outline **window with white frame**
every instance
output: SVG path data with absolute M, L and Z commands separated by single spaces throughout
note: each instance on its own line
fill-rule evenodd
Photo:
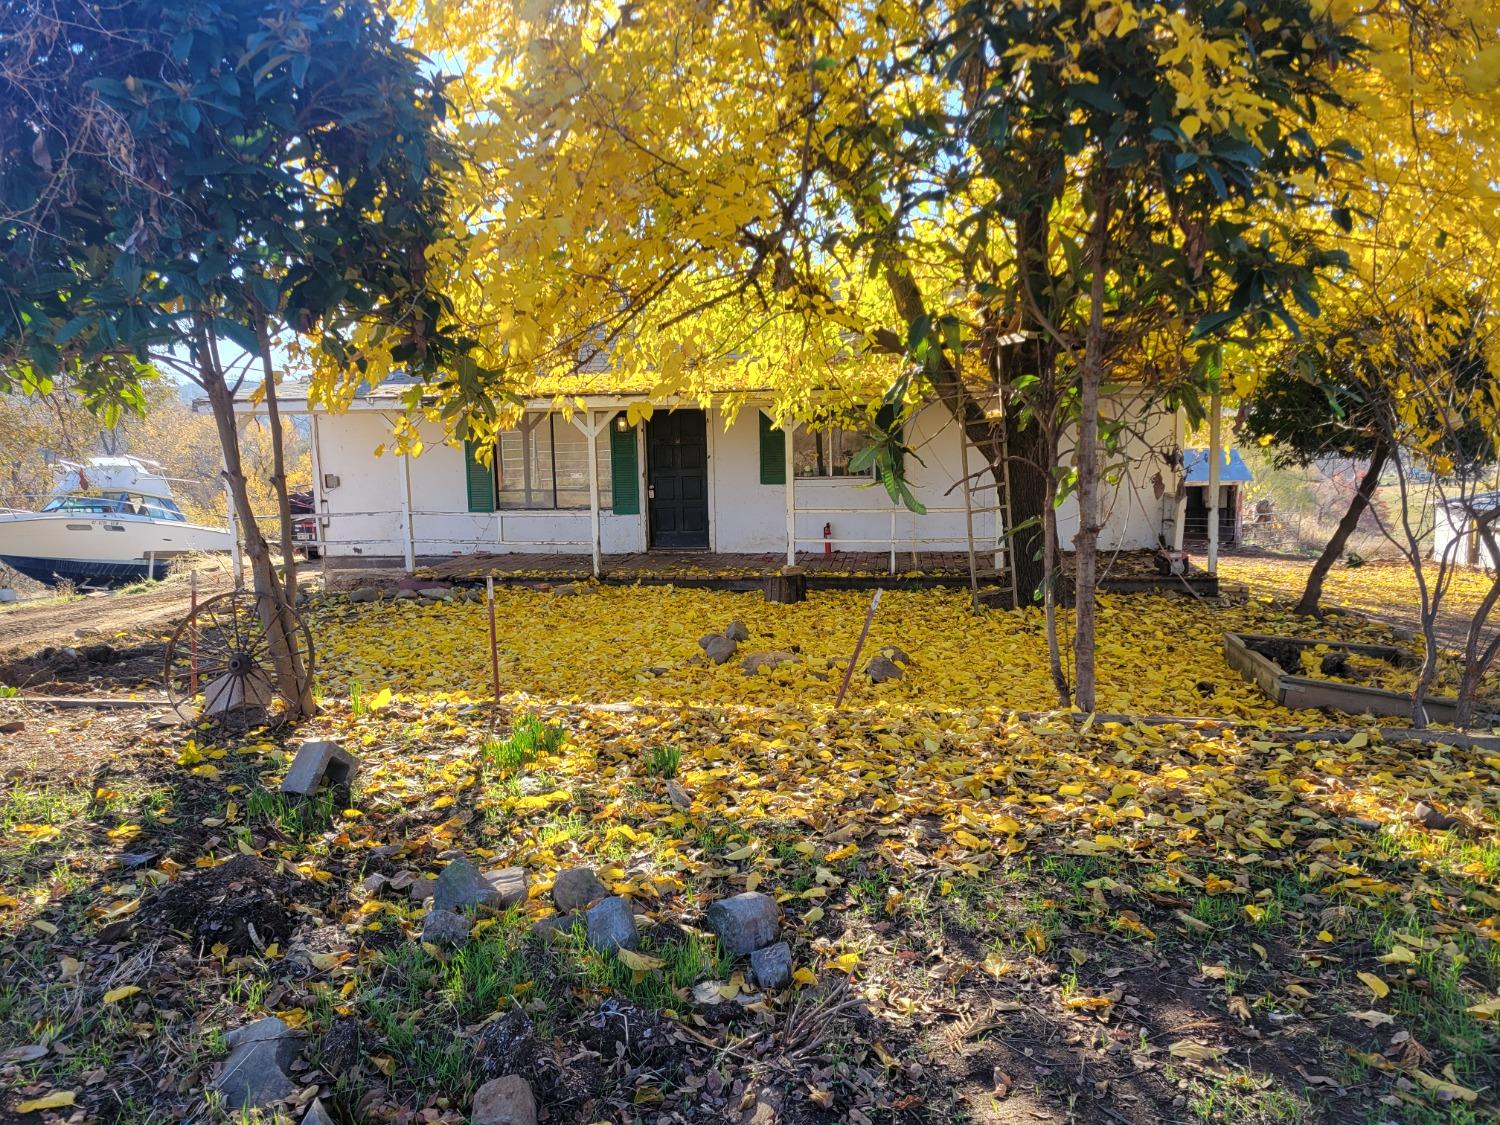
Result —
M 528 413 L 517 429 L 500 433 L 495 461 L 497 507 L 503 510 L 535 510 L 588 509 L 590 500 L 587 438 L 571 421 L 553 413 Z M 611 506 L 611 479 L 608 435 L 601 432 L 596 448 L 601 510 Z
M 863 478 L 872 476 L 872 470 L 851 474 L 849 467 L 850 460 L 861 448 L 869 443 L 869 436 L 859 431 L 838 427 L 813 430 L 806 427 L 799 427 L 794 431 L 793 446 L 793 471 L 797 479 L 816 479 L 855 476 Z

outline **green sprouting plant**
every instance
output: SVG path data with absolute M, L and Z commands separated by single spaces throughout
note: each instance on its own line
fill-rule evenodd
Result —
M 480 748 L 480 756 L 486 766 L 499 771 L 513 771 L 523 768 L 541 754 L 555 753 L 563 744 L 566 738 L 566 730 L 561 724 L 547 723 L 532 714 L 516 719 L 509 737 L 504 739 L 494 738 L 487 739 Z
M 357 719 L 362 717 L 367 709 L 364 702 L 362 687 L 359 680 L 351 681 L 349 692 L 350 707 L 352 716 Z
M 263 824 L 273 826 L 282 833 L 300 839 L 327 829 L 332 822 L 336 811 L 334 793 L 325 790 L 307 798 L 292 798 L 279 792 L 258 788 L 250 792 L 245 801 L 245 820 L 247 825 Z
M 0 684 L 0 698 L 18 698 L 21 694 L 20 689 L 10 685 Z
M 666 779 L 675 778 L 679 772 L 681 761 L 681 749 L 676 746 L 657 746 L 647 751 L 644 765 L 648 775 Z

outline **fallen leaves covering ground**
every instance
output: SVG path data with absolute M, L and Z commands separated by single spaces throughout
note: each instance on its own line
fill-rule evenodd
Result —
M 830 703 L 871 598 L 866 591 L 822 591 L 800 605 L 772 605 L 755 596 L 665 587 L 600 587 L 586 595 L 559 597 L 521 588 L 495 590 L 501 690 L 571 701 L 647 699 L 659 702 Z M 1100 596 L 1098 698 L 1101 710 L 1138 714 L 1201 715 L 1286 721 L 1292 717 L 1225 665 L 1222 654 L 1225 630 L 1393 642 L 1417 654 L 1421 647 L 1353 617 L 1310 622 L 1259 596 L 1239 605 L 1178 596 L 1121 594 Z M 1047 666 L 1041 610 L 971 615 L 966 593 L 887 591 L 875 619 L 862 662 L 889 645 L 901 648 L 916 664 L 903 680 L 874 686 L 865 676 L 854 676 L 848 698 L 855 707 L 1047 710 L 1057 705 Z M 320 678 L 326 692 L 340 696 L 389 688 L 398 695 L 460 691 L 488 697 L 491 680 L 487 617 L 483 605 L 410 601 L 331 609 L 319 616 Z M 722 630 L 738 617 L 751 633 L 734 658 L 721 666 L 701 666 L 698 637 Z M 779 649 L 799 658 L 748 678 L 741 669 L 741 657 Z
M 969 618 L 959 597 L 888 594 L 871 644 L 901 646 L 915 663 L 905 680 L 875 688 L 859 676 L 844 713 L 828 705 L 865 598 L 823 592 L 801 607 L 764 606 L 758 598 L 639 589 L 562 598 L 518 590 L 502 599 L 504 707 L 488 704 L 487 626 L 478 606 L 330 607 L 318 615 L 327 711 L 297 737 L 343 736 L 366 762 L 352 802 L 290 803 L 276 793 L 289 748 L 261 734 L 224 745 L 135 716 L 32 715 L 4 752 L 12 787 L 0 818 L 5 974 L 0 994 L 2 1113 L 41 1101 L 23 1120 L 178 1121 L 199 1109 L 227 1030 L 272 1011 L 308 1032 L 303 1094 L 319 1089 L 342 1121 L 464 1121 L 473 1089 L 496 1068 L 523 1068 L 556 1121 L 736 1121 L 758 1096 L 788 1121 L 1477 1121 L 1494 1115 L 1500 1070 L 1500 751 L 1383 743 L 1366 730 L 1345 741 L 1312 740 L 1286 728 L 1301 718 L 1268 706 L 1222 664 L 1216 632 L 1294 624 L 1266 603 L 1214 609 L 1189 599 L 1109 598 L 1101 699 L 1110 709 L 1245 716 L 1251 726 L 1117 724 L 1008 714 L 1049 704 L 1038 619 L 1026 614 Z M 533 871 L 531 901 L 486 923 L 459 952 L 424 949 L 408 881 L 437 872 L 454 852 Z M 527 940 L 557 869 L 590 864 L 649 920 L 642 969 L 578 946 Z M 790 990 L 760 997 L 703 933 L 708 902 L 753 887 L 779 898 L 798 976 Z M 690 663 L 698 635 L 744 620 L 746 652 L 800 647 L 801 662 L 756 675 Z M 523 715 L 563 728 L 555 751 L 519 749 L 503 737 Z M 201 903 L 220 929 L 198 934 L 170 892 Z M 1418 802 L 1454 819 L 1444 832 L 1417 824 Z M 255 941 L 214 904 L 260 920 Z M 691 794 L 687 810 L 666 799 L 668 773 Z M 1345 619 L 1339 635 L 1381 633 Z
M 1353 568 L 1342 562 L 1335 564 L 1326 579 L 1322 601 L 1325 607 L 1340 606 L 1415 630 L 1419 628 L 1420 595 L 1410 566 L 1401 561 L 1377 560 Z M 1290 605 L 1301 596 L 1313 558 L 1246 555 L 1226 555 L 1220 561 L 1220 575 L 1224 580 L 1245 583 L 1258 595 L 1273 596 Z M 1447 645 L 1459 647 L 1474 612 L 1494 579 L 1479 568 L 1456 568 L 1442 606 L 1439 635 Z

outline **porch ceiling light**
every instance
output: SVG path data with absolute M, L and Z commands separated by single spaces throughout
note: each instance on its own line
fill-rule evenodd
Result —
M 616 416 L 615 423 L 616 429 L 621 432 L 625 432 L 630 428 L 626 414 L 621 413 Z

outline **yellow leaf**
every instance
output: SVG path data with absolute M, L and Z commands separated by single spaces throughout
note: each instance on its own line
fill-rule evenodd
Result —
M 57 926 L 43 919 L 34 919 L 31 923 L 33 927 L 50 936 L 56 935 L 59 932 Z
M 1404 946 L 1396 945 L 1391 952 L 1376 958 L 1382 964 L 1407 964 L 1414 963 L 1417 959 L 1415 953 Z
M 391 702 L 393 694 L 390 686 L 385 686 L 368 699 L 365 705 L 368 710 L 375 711 L 380 710 L 388 706 Z
M 809 968 L 804 966 L 796 969 L 792 974 L 794 982 L 809 986 L 817 984 L 817 979 L 816 974 Z
M 860 958 L 859 953 L 851 951 L 840 955 L 831 962 L 833 966 L 851 974 L 859 964 Z
M 1479 1093 L 1474 1090 L 1418 1070 L 1413 1073 L 1423 1087 L 1447 1099 L 1457 1099 L 1470 1103 L 1477 1101 Z
M 1181 1040 L 1171 1044 L 1168 1049 L 1168 1053 L 1174 1057 L 1180 1058 L 1192 1061 L 1210 1061 L 1218 1058 L 1223 1052 L 1222 1048 L 1204 1046 L 1188 1040 Z
M 17 1113 L 24 1114 L 44 1110 L 70 1107 L 75 1105 L 75 1093 L 70 1091 L 58 1091 L 43 1097 L 21 1102 L 17 1107 Z
M 634 971 L 645 972 L 661 968 L 666 964 L 664 960 L 622 947 L 617 950 L 617 954 L 621 961 Z
M 135 985 L 124 985 L 106 992 L 103 997 L 103 1003 L 112 1004 L 140 993 L 142 989 Z
M 1390 988 L 1383 979 L 1373 973 L 1362 971 L 1357 973 L 1357 977 L 1368 987 L 1377 998 L 1384 998 L 1389 994 Z
M 1490 1019 L 1500 1015 L 1500 996 L 1468 1007 L 1466 1011 L 1477 1018 L 1482 1019 Z

